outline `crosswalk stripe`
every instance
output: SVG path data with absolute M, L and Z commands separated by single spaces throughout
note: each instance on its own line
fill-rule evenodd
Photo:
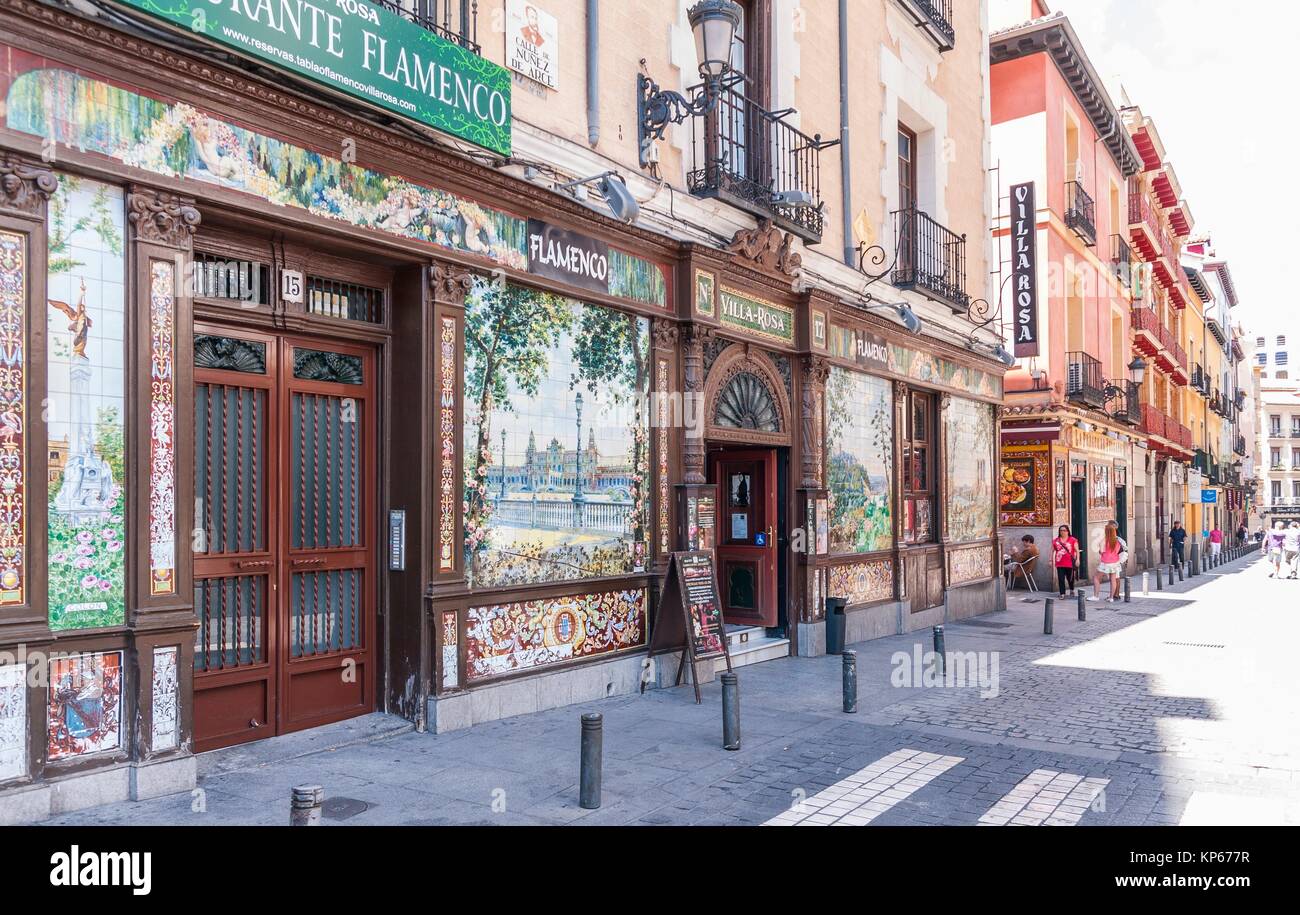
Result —
M 1105 778 L 1090 778 L 1048 769 L 1037 769 L 1025 778 L 979 819 L 979 825 L 1075 826 L 1110 781 Z
M 948 770 L 963 761 L 964 757 L 946 756 L 904 748 L 886 756 L 763 823 L 772 826 L 809 825 L 866 825 Z

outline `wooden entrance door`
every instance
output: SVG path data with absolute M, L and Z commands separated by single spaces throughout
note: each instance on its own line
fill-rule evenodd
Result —
M 195 749 L 203 751 L 366 713 L 374 707 L 373 639 L 375 598 L 375 480 L 374 361 L 372 349 L 312 339 L 199 326 L 195 338 L 197 540 L 195 554 L 195 604 L 199 622 L 195 662 Z
M 718 513 L 717 562 L 718 583 L 725 623 L 770 626 L 777 625 L 777 543 L 776 528 L 778 503 L 776 453 L 774 449 L 719 451 L 711 459 L 711 478 L 719 487 L 720 509 Z

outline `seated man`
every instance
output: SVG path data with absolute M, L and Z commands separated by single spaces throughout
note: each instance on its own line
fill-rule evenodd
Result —
M 1026 533 L 1021 539 L 1022 547 L 1004 559 L 1004 570 L 1009 574 L 1014 572 L 1013 564 L 1022 564 L 1026 575 L 1032 578 L 1039 553 L 1039 549 L 1034 543 L 1034 538 Z

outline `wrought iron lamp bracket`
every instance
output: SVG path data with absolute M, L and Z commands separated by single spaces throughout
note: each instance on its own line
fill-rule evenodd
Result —
M 717 105 L 720 84 L 715 81 L 707 83 L 690 99 L 676 91 L 662 88 L 645 74 L 638 74 L 637 80 L 638 94 L 638 138 L 639 158 L 642 168 L 650 165 L 650 150 L 653 143 L 663 138 L 668 124 L 682 124 L 687 118 L 706 114 Z

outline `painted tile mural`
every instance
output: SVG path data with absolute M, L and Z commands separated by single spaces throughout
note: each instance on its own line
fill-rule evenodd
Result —
M 992 463 L 994 440 L 993 409 L 990 405 L 958 397 L 948 397 L 943 419 L 945 428 L 948 538 L 957 542 L 985 539 L 992 536 L 994 524 L 994 505 Z
M 646 637 L 646 593 L 643 588 L 468 608 L 466 633 L 467 679 L 475 680 L 642 646 Z
M 47 758 L 53 760 L 117 749 L 121 744 L 122 651 L 103 653 L 84 653 L 55 658 L 50 661 L 49 705 L 47 723 Z
M 883 559 L 845 563 L 830 567 L 827 596 L 846 598 L 850 606 L 862 603 L 893 599 L 893 560 Z
M 0 782 L 26 775 L 27 745 L 27 726 L 26 703 L 27 689 L 25 664 L 0 664 Z
M 990 578 L 992 574 L 992 549 L 986 545 L 967 549 L 949 551 L 947 555 L 949 564 L 949 584 L 953 586 Z
M 634 573 L 646 569 L 648 542 L 648 435 L 647 396 L 650 368 L 649 320 L 517 286 L 479 281 L 467 299 L 465 321 L 464 521 L 467 578 L 473 588 Z
M 10 128 L 104 155 L 157 174 L 203 181 L 253 194 L 272 203 L 484 257 L 527 271 L 527 221 L 444 191 L 419 185 L 400 177 L 382 174 L 212 117 L 187 104 L 164 102 L 97 79 L 62 69 L 40 67 L 41 58 L 12 49 L 15 74 L 8 96 L 7 123 Z M 660 307 L 667 304 L 667 283 L 659 266 L 629 253 L 610 251 L 610 293 Z
M 1000 524 L 1010 526 L 1050 526 L 1052 518 L 1050 499 L 1049 458 L 1045 447 L 1035 451 L 1003 450 L 999 486 Z
M 49 617 L 51 629 L 62 630 L 121 625 L 124 621 L 125 507 L 124 396 L 124 205 L 122 189 L 64 173 L 48 208 L 48 330 L 49 576 Z
M 10 232 L 0 232 L 0 605 L 22 603 L 25 595 L 26 507 L 26 483 L 24 454 L 27 413 L 26 408 L 25 319 L 28 281 L 26 235 Z
M 175 489 L 175 394 L 173 378 L 175 267 L 170 261 L 155 260 L 150 263 L 151 281 L 150 339 L 151 376 L 150 423 L 150 503 L 149 514 L 151 594 L 158 595 L 175 593 L 176 494 Z
M 152 736 L 150 746 L 154 752 L 173 749 L 179 744 L 178 689 L 178 647 L 172 646 L 153 649 L 152 698 Z
M 828 420 L 827 433 L 829 460 L 827 483 L 830 495 L 830 549 L 832 553 L 858 553 L 889 549 L 893 542 L 892 504 L 893 442 L 892 384 L 884 379 L 832 366 L 827 385 Z

